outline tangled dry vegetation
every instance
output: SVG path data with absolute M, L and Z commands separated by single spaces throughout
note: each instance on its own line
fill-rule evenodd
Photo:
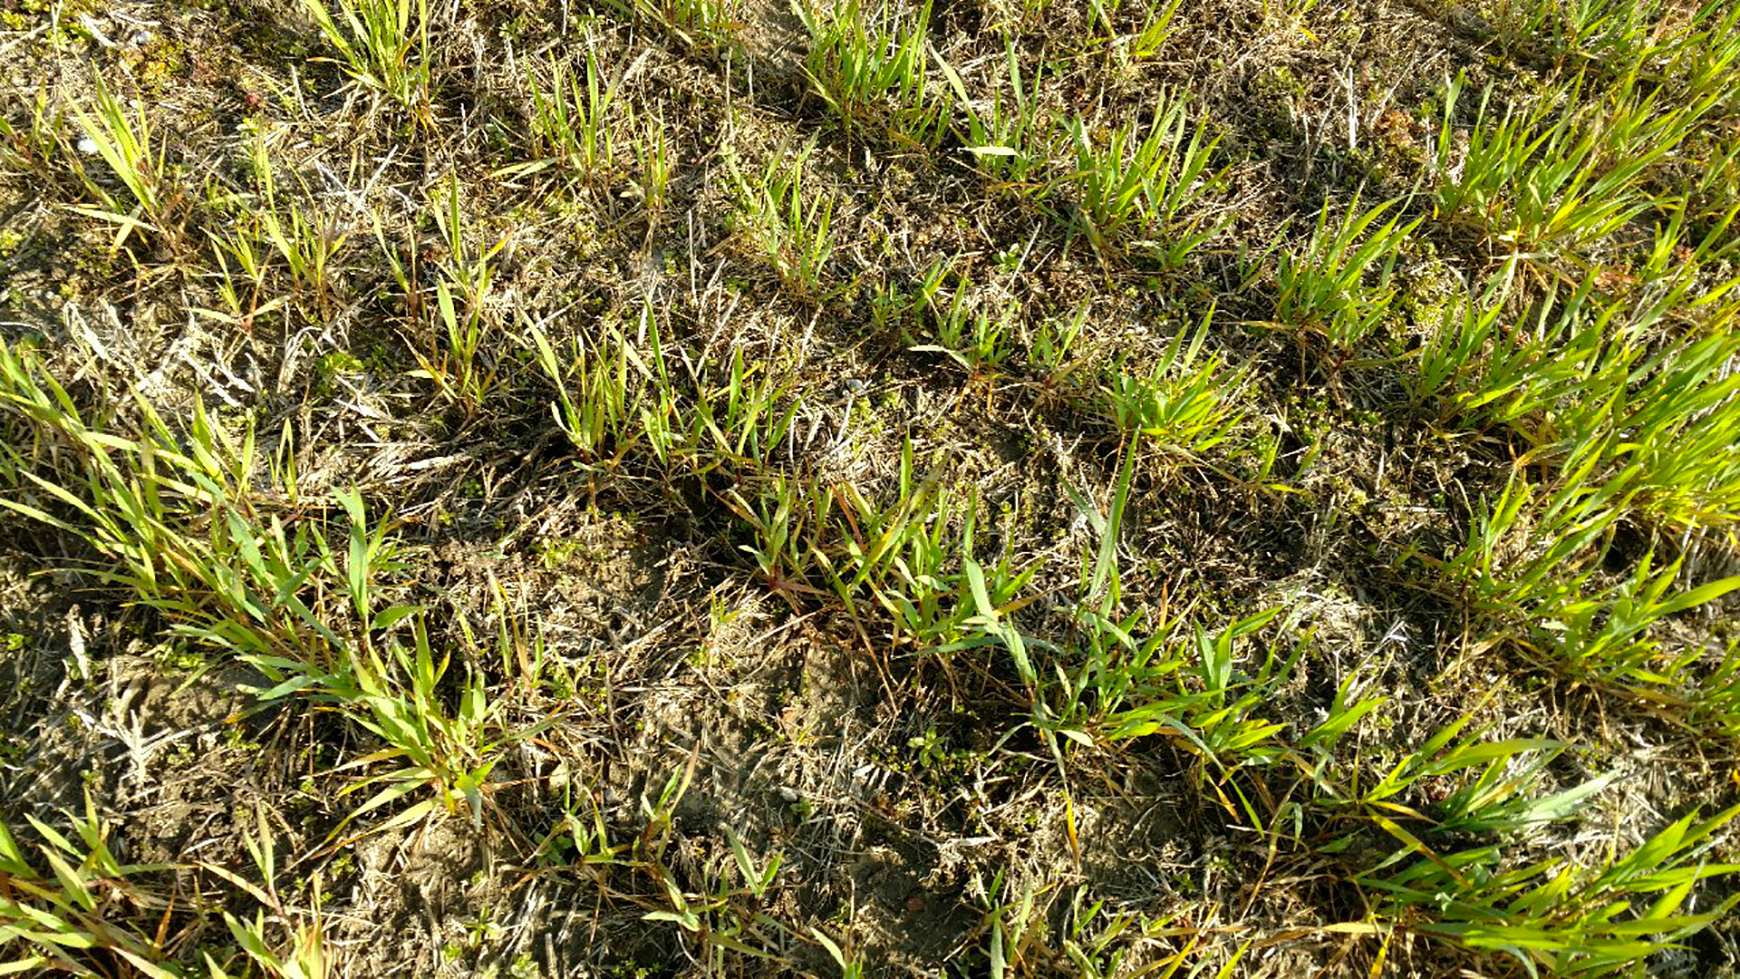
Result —
M 5 0 L 0 11 L 0 269 L 0 974 L 100 976 L 1465 976 L 1734 975 L 1740 577 L 1740 4 L 1727 0 L 934 0 L 562 0 Z

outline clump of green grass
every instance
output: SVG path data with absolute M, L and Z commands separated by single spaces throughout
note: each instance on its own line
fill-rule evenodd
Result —
M 186 218 L 184 194 L 177 185 L 176 174 L 166 158 L 167 144 L 163 136 L 154 133 L 141 100 L 134 99 L 130 111 L 97 74 L 93 79 L 94 103 L 89 112 L 74 111 L 73 120 L 132 200 L 116 197 L 105 183 L 92 175 L 69 145 L 68 150 L 88 195 L 97 201 L 97 207 L 79 207 L 74 210 L 117 226 L 112 249 L 119 250 L 136 231 L 157 237 L 176 247 L 180 243 Z
M 31 349 L 4 346 L 0 356 L 0 405 L 26 422 L 38 447 L 32 457 L 14 459 L 12 470 L 20 479 L 24 498 L 0 500 L 0 505 L 85 540 L 107 563 L 86 570 L 98 580 L 165 614 L 175 634 L 274 662 L 295 661 L 318 671 L 336 665 L 329 630 L 308 631 L 319 619 L 288 584 L 305 579 L 309 565 L 320 559 L 311 527 L 288 528 L 265 514 L 251 488 L 255 474 L 252 431 L 236 436 L 215 425 L 202 407 L 195 407 L 184 452 L 181 437 L 141 398 L 136 405 L 142 417 L 141 430 L 129 437 L 111 433 L 114 407 L 88 421 L 58 381 L 41 370 Z
M 1740 519 L 1740 379 L 1730 372 L 1734 357 L 1740 356 L 1740 342 L 1732 333 L 1716 332 L 1676 344 L 1638 363 L 1625 374 L 1623 394 L 1614 392 L 1606 448 L 1607 464 L 1623 472 L 1636 471 L 1637 510 L 1668 527 L 1720 526 Z
M 994 180 L 1025 192 L 1042 193 L 1044 187 L 1036 182 L 1047 166 L 1056 127 L 1051 117 L 1040 105 L 1041 74 L 1033 72 L 1031 85 L 1024 84 L 1018 52 L 1012 39 L 1006 39 L 1003 63 L 1010 91 L 1006 96 L 1000 85 L 992 92 L 988 101 L 972 99 L 960 73 L 939 58 L 938 65 L 953 90 L 965 126 L 956 123 L 955 133 L 982 173 Z
M 1395 298 L 1394 269 L 1408 238 L 1423 218 L 1402 224 L 1400 215 L 1391 213 L 1398 201 L 1387 201 L 1360 214 L 1357 198 L 1338 223 L 1331 225 L 1329 202 L 1323 204 L 1312 237 L 1299 254 L 1285 251 L 1280 257 L 1277 272 L 1278 291 L 1276 315 L 1284 323 L 1323 337 L 1333 349 L 1346 353 L 1354 350 L 1391 316 Z M 1379 224 L 1387 213 L 1390 219 Z
M 670 181 L 675 170 L 676 158 L 667 136 L 667 124 L 660 114 L 641 121 L 632 134 L 632 148 L 636 166 L 634 188 L 650 221 L 656 224 L 669 202 Z
M 261 199 L 258 207 L 243 207 L 233 233 L 215 238 L 221 251 L 228 251 L 258 288 L 261 262 L 252 255 L 257 242 L 263 242 L 282 259 L 291 290 L 306 295 L 318 314 L 329 314 L 333 303 L 332 267 L 348 237 L 330 212 L 316 205 L 299 174 L 294 194 L 281 194 L 264 139 L 256 139 L 250 148 L 253 171 Z
M 474 676 L 465 687 L 457 713 L 449 714 L 438 690 L 452 654 L 435 657 L 421 606 L 381 602 L 392 580 L 405 570 L 387 521 L 370 521 L 360 493 L 338 491 L 332 496 L 348 518 L 339 535 L 306 518 L 286 523 L 255 486 L 253 432 L 235 436 L 216 425 L 196 401 L 190 428 L 178 433 L 144 398 L 134 398 L 142 430 L 126 438 L 84 421 L 61 385 L 35 365 L 32 353 L 0 348 L 0 405 L 28 421 L 47 450 L 36 459 L 14 459 L 8 469 L 38 495 L 33 502 L 0 498 L 1 506 L 80 538 L 111 563 L 79 569 L 164 616 L 177 640 L 223 651 L 257 668 L 271 684 L 253 692 L 266 702 L 297 695 L 332 705 L 385 745 L 340 767 L 339 771 L 402 760 L 400 767 L 369 775 L 348 790 L 388 783 L 345 819 L 345 823 L 428 785 L 436 795 L 397 814 L 399 824 L 463 801 L 481 819 L 481 788 L 498 743 L 483 687 Z M 389 634 L 408 619 L 415 642 L 407 648 Z M 320 601 L 323 595 L 342 595 L 342 608 Z
M 1603 63 L 1627 65 L 1650 56 L 1660 48 L 1658 26 L 1666 6 L 1658 0 L 1581 0 L 1569 3 L 1540 0 L 1503 0 L 1488 7 L 1489 15 L 1502 38 L 1515 47 L 1540 49 L 1557 57 L 1599 65 Z
M 1026 365 L 1030 371 L 1036 372 L 1044 390 L 1058 390 L 1086 360 L 1079 354 L 1078 347 L 1089 317 L 1089 307 L 1084 303 L 1067 316 L 1044 317 L 1032 325 L 1025 335 Z
M 1113 130 L 1103 142 L 1090 135 L 1083 117 L 1077 116 L 1068 125 L 1076 165 L 1063 181 L 1075 195 L 1079 225 L 1097 249 L 1104 249 L 1132 232 L 1150 232 L 1165 239 L 1158 250 L 1166 265 L 1176 267 L 1200 245 L 1219 231 L 1221 226 L 1206 226 L 1196 211 L 1218 176 L 1208 169 L 1219 139 L 1208 137 L 1204 119 L 1192 125 L 1185 114 L 1185 100 L 1163 90 L 1157 95 L 1146 133 L 1139 139 L 1135 121 Z
M 303 6 L 329 43 L 340 53 L 340 65 L 354 81 L 391 100 L 420 122 L 429 121 L 433 54 L 429 34 L 430 22 L 428 0 L 366 0 L 337 0 L 337 17 L 323 0 L 303 0 Z
M 1010 343 L 1010 310 L 995 313 L 970 300 L 971 283 L 966 270 L 956 272 L 952 291 L 945 298 L 944 290 L 948 282 L 949 263 L 939 261 L 925 270 L 913 294 L 904 297 L 907 312 L 915 314 L 936 342 L 911 346 L 911 350 L 943 353 L 969 371 L 997 368 L 1013 352 Z
M 1435 197 L 1440 215 L 1453 224 L 1472 227 L 1519 254 L 1551 258 L 1586 249 L 1643 213 L 1651 205 L 1644 180 L 1651 167 L 1682 144 L 1714 103 L 1710 98 L 1664 108 L 1659 89 L 1642 95 L 1634 75 L 1614 87 L 1605 105 L 1566 110 L 1561 106 L 1580 104 L 1581 82 L 1575 82 L 1543 94 L 1528 106 L 1512 106 L 1500 112 L 1492 108 L 1490 87 L 1483 93 L 1472 127 L 1462 134 L 1451 123 L 1465 80 L 1460 74 L 1445 90 L 1445 116 L 1430 152 L 1439 184 Z
M 618 97 L 624 73 L 607 79 L 598 59 L 596 43 L 589 37 L 586 41 L 584 71 L 571 73 L 560 57 L 552 57 L 545 69 L 549 81 L 541 81 L 537 70 L 529 58 L 526 67 L 526 82 L 532 97 L 531 131 L 534 138 L 534 152 L 546 155 L 592 185 L 603 185 L 613 179 L 619 132 L 626 125 Z
M 1502 623 L 1500 634 L 1519 642 L 1528 653 L 1579 678 L 1628 687 L 1673 689 L 1689 681 L 1699 653 L 1675 653 L 1663 646 L 1655 627 L 1675 615 L 1707 604 L 1740 587 L 1740 576 L 1716 580 L 1690 588 L 1677 588 L 1683 566 L 1677 560 L 1658 570 L 1649 552 L 1639 559 L 1630 575 L 1606 586 L 1598 583 L 1604 541 L 1622 517 L 1633 489 L 1625 471 L 1603 481 L 1590 477 L 1599 455 L 1591 451 L 1574 464 L 1537 510 L 1529 507 L 1536 491 L 1518 477 L 1475 522 L 1467 546 L 1449 562 L 1449 576 L 1470 586 L 1482 608 Z M 1517 555 L 1509 553 L 1521 540 L 1540 543 Z
M 1722 367 L 1740 352 L 1740 342 L 1725 328 L 1735 313 L 1724 309 L 1713 316 L 1712 330 L 1680 342 L 1661 343 L 1651 339 L 1670 311 L 1684 309 L 1677 286 L 1642 307 L 1628 299 L 1604 299 L 1593 274 L 1570 288 L 1551 287 L 1538 301 L 1531 329 L 1504 331 L 1502 327 L 1509 273 L 1500 273 L 1489 282 L 1481 298 L 1456 306 L 1441 330 L 1422 347 L 1420 392 L 1443 396 L 1454 414 L 1509 426 L 1532 446 L 1531 457 L 1559 462 L 1568 473 L 1574 457 L 1587 463 L 1590 479 L 1623 478 L 1625 508 L 1671 527 L 1719 526 L 1740 519 L 1740 458 L 1733 447 L 1740 411 L 1733 397 L 1740 383 Z
M 572 354 L 560 357 L 540 327 L 534 324 L 528 330 L 538 363 L 556 389 L 557 400 L 550 405 L 556 422 L 584 463 L 613 467 L 620 464 L 637 439 L 639 428 L 638 386 L 630 386 L 628 340 L 619 331 L 587 352 L 579 335 L 572 340 Z
M 1141 61 L 1155 57 L 1173 33 L 1173 22 L 1183 0 L 1139 0 L 1140 14 L 1136 20 L 1128 21 L 1135 29 L 1129 33 L 1123 33 L 1120 27 L 1123 0 L 1093 0 L 1090 13 L 1090 29 L 1101 32 L 1109 55 L 1120 55 L 1134 61 Z
M 912 14 L 885 2 L 873 10 L 861 0 L 847 0 L 823 10 L 804 2 L 794 6 L 810 35 L 811 45 L 804 67 L 813 91 L 829 105 L 849 138 L 855 133 L 933 149 L 947 132 L 950 109 L 947 90 L 929 85 L 926 42 L 931 6 L 928 0 Z
M 1732 820 L 1733 808 L 1705 819 L 1691 812 L 1624 856 L 1611 856 L 1602 867 L 1588 868 L 1562 857 L 1520 866 L 1506 865 L 1501 847 L 1491 846 L 1413 857 L 1401 850 L 1385 865 L 1359 877 L 1359 884 L 1378 893 L 1378 914 L 1391 921 L 1409 921 L 1413 931 L 1514 960 L 1530 970 L 1607 976 L 1636 968 L 1638 964 L 1724 916 L 1737 902 L 1732 898 L 1708 912 L 1695 914 L 1682 911 L 1699 881 L 1740 870 L 1740 866 L 1706 862 L 1710 836 Z M 1567 802 L 1557 795 L 1532 808 L 1555 810 Z
M 826 281 L 835 246 L 831 229 L 833 201 L 823 194 L 806 203 L 804 199 L 804 167 L 815 147 L 813 140 L 795 153 L 776 151 L 759 174 L 745 174 L 735 159 L 728 160 L 731 176 L 738 191 L 736 201 L 738 225 L 774 267 L 784 281 L 802 297 L 822 300 L 829 292 Z
M 1740 641 L 1730 641 L 1720 658 L 1711 664 L 1697 686 L 1698 695 L 1687 706 L 1688 721 L 1699 727 L 1729 738 L 1740 736 Z
M 840 969 L 841 979 L 863 979 L 866 967 L 862 957 L 857 954 L 849 938 L 843 946 L 820 929 L 812 926 L 811 935 L 826 951 Z
M 1128 373 L 1122 366 L 1115 368 L 1105 393 L 1110 416 L 1118 430 L 1148 439 L 1162 451 L 1190 458 L 1199 456 L 1223 442 L 1240 422 L 1241 414 L 1233 399 L 1246 377 L 1243 371 L 1226 372 L 1222 356 L 1214 352 L 1198 363 L 1214 312 L 1212 306 L 1194 331 L 1180 329 L 1156 362 L 1145 374 Z
M 827 563 L 832 587 L 856 617 L 856 598 L 865 590 L 890 617 L 894 645 L 913 643 L 922 648 L 944 645 L 960 638 L 960 627 L 969 612 L 966 606 L 949 601 L 957 592 L 956 556 L 970 550 L 974 532 L 974 509 L 969 502 L 960 501 L 933 478 L 918 476 L 911 443 L 903 444 L 897 487 L 893 499 L 881 507 L 848 482 L 834 491 L 842 514 L 833 552 Z
M 381 829 L 413 823 L 443 808 L 450 813 L 465 807 L 474 826 L 482 825 L 485 800 L 481 790 L 501 754 L 503 740 L 481 676 L 468 665 L 469 675 L 460 688 L 457 711 L 448 711 L 441 686 L 453 658 L 450 651 L 437 658 L 430 643 L 423 609 L 396 605 L 365 618 L 378 631 L 408 618 L 412 625 L 412 646 L 389 641 L 385 656 L 373 650 L 351 656 L 347 672 L 322 679 L 313 689 L 317 696 L 340 703 L 360 727 L 376 736 L 382 746 L 338 767 L 335 771 L 386 769 L 369 772 L 342 791 L 341 796 L 378 786 L 375 792 L 347 814 L 334 834 L 370 812 L 430 787 L 433 795 L 396 813 Z M 359 500 L 352 511 L 353 523 L 362 516 Z M 470 630 L 461 618 L 461 626 L 469 638 Z
M 1266 716 L 1263 708 L 1291 675 L 1306 647 L 1300 642 L 1284 660 L 1277 657 L 1273 647 L 1252 676 L 1234 679 L 1235 645 L 1275 619 L 1281 610 L 1269 609 L 1247 616 L 1212 633 L 1199 627 L 1181 647 L 1167 644 L 1169 629 L 1161 628 L 1135 646 L 1134 656 L 1106 658 L 1105 653 L 1120 648 L 1109 644 L 1090 657 L 1082 678 L 1082 692 L 1091 695 L 1103 716 L 1089 728 L 1098 732 L 1098 741 L 1115 742 L 1159 734 L 1179 739 L 1181 746 L 1201 758 L 1200 774 L 1225 778 L 1229 770 L 1248 765 L 1271 765 L 1283 756 L 1285 744 L 1276 738 L 1287 726 Z M 1115 644 L 1115 631 L 1105 630 Z
M 172 905 L 164 898 L 148 891 L 137 878 L 167 867 L 123 864 L 107 844 L 113 826 L 100 818 L 87 789 L 83 816 L 70 816 L 77 842 L 33 817 L 26 817 L 40 839 L 36 850 L 50 869 L 46 875 L 33 865 L 4 820 L 0 818 L 0 872 L 8 885 L 0 894 L 0 947 L 17 942 L 22 947 L 0 952 L 0 969 L 11 974 L 62 972 L 72 975 L 94 975 L 108 963 L 120 963 L 152 979 L 175 979 L 181 974 L 165 944 L 166 936 L 138 917 L 156 918 Z
M 1517 328 L 1505 325 L 1518 261 L 1512 260 L 1475 295 L 1453 306 L 1441 330 L 1421 347 L 1419 391 L 1440 399 L 1448 414 L 1507 426 L 1527 447 L 1509 484 L 1494 500 L 1479 502 L 1466 545 L 1442 569 L 1487 617 L 1481 627 L 1539 665 L 1649 701 L 1674 699 L 1715 730 L 1733 726 L 1730 674 L 1697 649 L 1667 643 L 1665 624 L 1740 588 L 1740 577 L 1688 582 L 1683 559 L 1657 560 L 1670 546 L 1662 538 L 1729 526 L 1740 517 L 1739 380 L 1727 368 L 1740 353 L 1727 309 L 1712 316 L 1712 329 L 1669 340 L 1659 333 L 1668 310 L 1685 310 L 1678 278 L 1644 301 L 1602 298 L 1594 273 L 1563 291 L 1556 285 L 1536 300 L 1533 318 Z M 1625 524 L 1644 527 L 1655 541 L 1639 556 L 1614 555 L 1614 537 Z M 1528 466 L 1545 466 L 1548 475 L 1531 481 Z
M 739 549 L 752 557 L 759 573 L 770 586 L 781 594 L 819 595 L 823 593 L 811 582 L 812 571 L 817 565 L 814 537 L 825 524 L 830 500 L 814 483 L 775 472 L 766 477 L 755 489 L 753 499 L 747 498 L 738 489 L 727 490 L 724 503 L 749 530 L 752 542 L 739 545 Z
M 1740 237 L 1733 234 L 1736 218 L 1740 218 L 1740 199 L 1735 195 L 1722 195 L 1727 205 L 1702 206 L 1694 201 L 1706 196 L 1703 188 L 1694 187 L 1683 198 L 1658 202 L 1652 242 L 1636 276 L 1662 297 L 1657 302 L 1684 320 L 1712 311 L 1722 317 L 1722 301 L 1740 285 L 1740 277 L 1725 277 L 1721 271 L 1740 251 Z M 1725 165 L 1740 161 L 1740 147 L 1735 148 Z
M 711 360 L 695 379 L 690 465 L 698 475 L 719 470 L 745 477 L 775 471 L 775 451 L 789 447 L 787 442 L 802 401 L 792 394 L 793 379 L 774 370 L 773 365 L 750 358 L 738 348 L 726 365 Z
M 1490 341 L 1501 336 L 1499 322 L 1509 312 L 1507 305 L 1513 293 L 1513 280 L 1518 262 L 1513 258 L 1497 273 L 1489 277 L 1478 292 L 1468 290 L 1448 298 L 1441 309 L 1438 323 L 1432 325 L 1417 354 L 1417 369 L 1409 379 L 1410 392 L 1421 404 L 1455 397 L 1453 392 L 1472 389 L 1474 375 L 1481 369 L 1483 356 Z
M 1508 424 L 1532 445 L 1556 445 L 1573 431 L 1563 406 L 1596 392 L 1589 387 L 1602 381 L 1601 357 L 1623 306 L 1600 302 L 1591 277 L 1569 290 L 1551 288 L 1537 303 L 1531 329 L 1506 333 L 1501 329 L 1510 277 L 1518 265 L 1512 262 L 1505 273 L 1492 277 L 1479 300 L 1461 304 L 1423 348 L 1421 359 L 1427 393 L 1446 395 L 1453 411 L 1491 423 Z
M 1732 84 L 1733 71 L 1740 63 L 1740 10 L 1717 0 L 1706 0 L 1695 11 L 1671 44 L 1672 56 L 1661 75 L 1671 84 L 1683 79 L 1685 97 L 1692 102 L 1713 96 L 1716 104 L 1730 114 L 1740 105 L 1740 88 Z
M 741 52 L 741 43 L 737 37 L 739 21 L 735 0 L 609 0 L 611 6 L 626 15 L 654 23 L 691 51 L 732 59 Z
M 718 974 L 746 962 L 770 957 L 766 949 L 776 943 L 777 923 L 758 910 L 774 888 L 783 859 L 776 853 L 763 863 L 755 859 L 735 832 L 726 827 L 724 832 L 730 844 L 731 856 L 708 869 L 706 890 L 699 893 L 687 892 L 678 885 L 670 871 L 661 865 L 653 868 L 664 888 L 670 909 L 647 912 L 645 920 L 674 922 L 697 945 L 706 968 Z
M 1369 779 L 1337 762 L 1323 741 L 1308 736 L 1300 745 L 1319 760 L 1308 767 L 1313 788 L 1309 805 L 1332 812 L 1353 826 L 1320 852 L 1343 852 L 1367 824 L 1402 846 L 1351 878 L 1370 895 L 1379 935 L 1403 929 L 1479 951 L 1510 957 L 1525 968 L 1608 974 L 1638 962 L 1718 919 L 1733 902 L 1704 915 L 1678 912 L 1698 881 L 1740 869 L 1706 861 L 1711 836 L 1740 812 L 1735 808 L 1701 821 L 1694 812 L 1664 828 L 1651 839 L 1622 855 L 1610 851 L 1602 867 L 1592 869 L 1567 856 L 1527 859 L 1527 841 L 1553 825 L 1570 821 L 1617 778 L 1612 773 L 1543 794 L 1551 763 L 1567 749 L 1561 742 L 1535 738 L 1487 740 L 1483 729 L 1469 729 L 1478 706 Z M 1344 688 L 1330 714 L 1346 716 Z M 1442 843 L 1462 847 L 1453 851 L 1438 849 Z
M 328 975 L 334 957 L 325 937 L 319 888 L 314 889 L 314 909 L 306 917 L 286 910 L 277 887 L 279 868 L 273 835 L 263 810 L 256 810 L 257 833 L 243 832 L 243 842 L 254 862 L 262 884 L 255 886 L 226 870 L 221 876 L 254 896 L 261 904 L 251 919 L 223 911 L 223 920 L 243 955 L 266 974 L 281 979 L 321 979 Z M 212 979 L 228 979 L 227 962 L 221 964 L 207 951 L 201 956 Z M 287 935 L 283 943 L 270 941 L 266 912 L 269 907 Z
M 8 142 L 1 152 L 6 152 L 10 165 L 27 172 L 39 168 L 46 169 L 65 153 L 61 134 L 65 116 L 64 110 L 50 104 L 48 86 L 44 83 L 26 100 L 20 95 L 17 103 L 28 107 L 28 116 L 16 123 L 10 118 L 0 117 L 0 137 Z
M 443 199 L 431 201 L 429 211 L 446 247 L 435 285 L 433 342 L 425 349 L 413 343 L 410 351 L 420 367 L 410 374 L 433 381 L 442 397 L 470 416 L 480 411 L 496 380 L 497 368 L 488 339 L 502 331 L 498 313 L 488 308 L 495 274 L 494 259 L 508 243 L 505 235 L 487 246 L 480 230 L 470 224 L 462 207 L 458 176 L 449 174 Z M 390 251 L 387 256 L 395 279 L 407 296 L 418 295 L 426 288 Z M 428 309 L 420 300 L 415 308 Z
M 1110 749 L 1122 742 L 1162 734 L 1196 759 L 1198 777 L 1231 786 L 1240 768 L 1271 766 L 1288 755 L 1284 724 L 1266 716 L 1265 707 L 1292 674 L 1310 642 L 1307 634 L 1283 657 L 1272 644 L 1252 676 L 1237 666 L 1239 649 L 1278 618 L 1282 609 L 1265 609 L 1213 629 L 1186 626 L 1180 617 L 1169 617 L 1165 611 L 1121 614 L 1122 591 L 1118 550 L 1138 450 L 1133 443 L 1125 458 L 1105 514 L 1070 487 L 1069 494 L 1099 539 L 1099 546 L 1085 555 L 1072 617 L 1077 627 L 1072 636 L 1026 638 L 1025 645 L 1053 656 L 1052 669 L 1029 666 L 1037 688 L 1030 722 L 1044 733 L 1061 767 L 1064 741 Z M 1364 706 L 1336 723 L 1348 727 L 1371 708 Z
M 1037 682 L 1021 641 L 1004 616 L 1027 602 L 1020 595 L 1036 568 L 1018 568 L 1008 554 L 982 564 L 974 559 L 978 509 L 975 496 L 948 491 L 932 478 L 918 475 L 910 442 L 903 448 L 896 491 L 891 501 L 877 502 L 848 481 L 833 485 L 777 472 L 724 494 L 724 501 L 750 539 L 738 548 L 753 558 L 760 576 L 781 595 L 792 601 L 816 601 L 832 593 L 860 629 L 883 628 L 893 648 L 934 658 L 950 671 L 955 654 L 1001 646 L 1015 655 L 1023 682 L 1030 686 Z

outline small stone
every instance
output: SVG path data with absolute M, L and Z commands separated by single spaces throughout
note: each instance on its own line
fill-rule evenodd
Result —
M 926 903 L 922 896 L 915 895 L 906 899 L 905 908 L 907 912 L 916 914 L 925 911 Z
M 1452 6 L 1448 11 L 1448 19 L 1454 29 L 1465 33 L 1491 33 L 1490 24 L 1476 11 L 1467 6 L 1458 4 Z
M 98 154 L 98 146 L 93 138 L 87 136 L 80 139 L 77 144 L 78 151 L 86 156 Z

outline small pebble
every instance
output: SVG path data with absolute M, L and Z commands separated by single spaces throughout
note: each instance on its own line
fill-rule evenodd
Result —
M 85 155 L 96 155 L 98 152 L 98 146 L 94 139 L 88 136 L 80 139 L 77 144 L 77 148 L 79 152 Z
M 862 394 L 867 390 L 868 386 L 864 380 L 857 378 L 850 378 L 845 381 L 845 386 L 848 391 L 856 396 Z
M 922 896 L 915 895 L 906 899 L 905 906 L 906 910 L 910 913 L 919 913 L 924 911 L 926 904 Z
M 1458 4 L 1452 6 L 1447 13 L 1451 26 L 1459 31 L 1476 33 L 1491 32 L 1491 25 L 1476 11 L 1467 6 Z

